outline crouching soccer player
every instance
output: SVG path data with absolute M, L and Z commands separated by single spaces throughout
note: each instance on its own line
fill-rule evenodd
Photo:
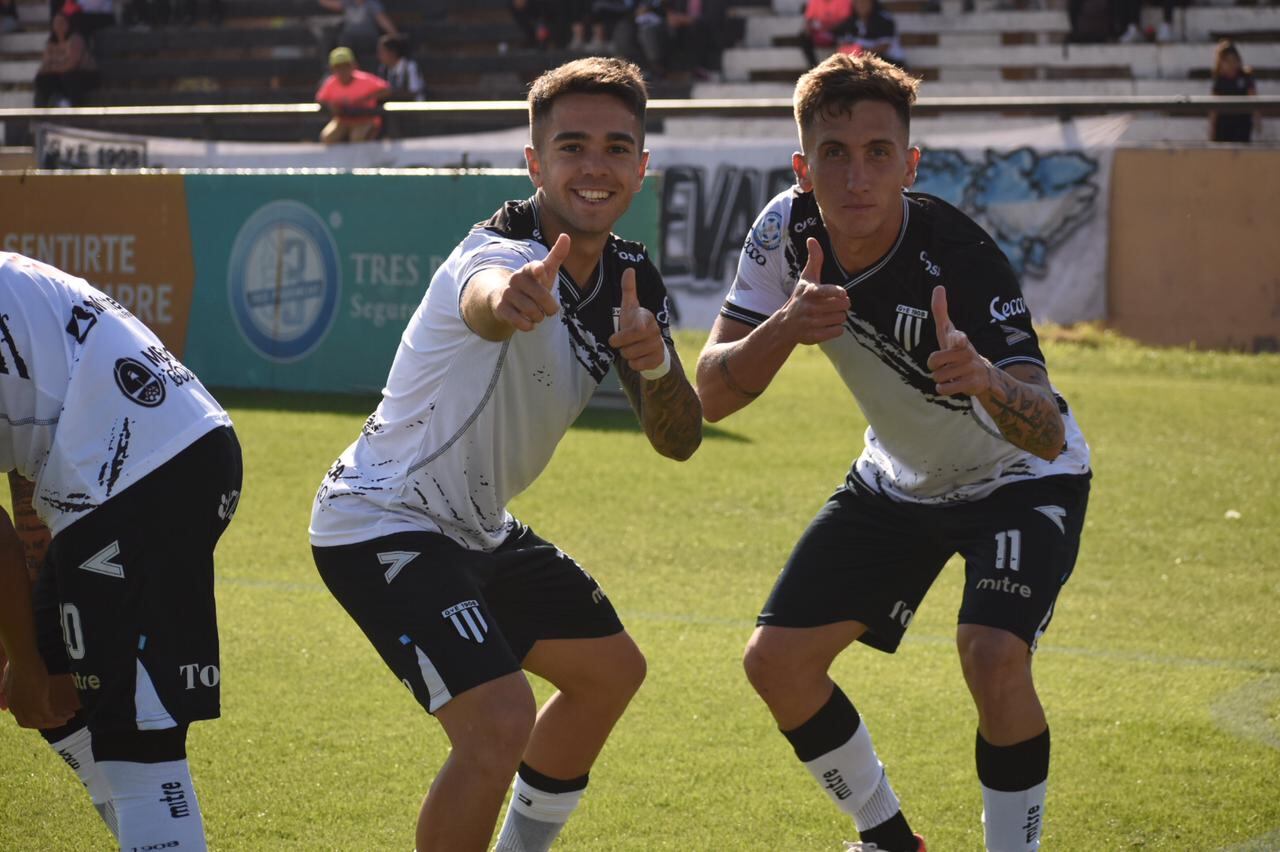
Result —
M 220 666 L 213 585 L 213 552 L 238 503 L 242 472 L 239 447 L 227 413 L 148 328 L 115 301 L 78 278 L 21 255 L 0 252 L 0 470 L 9 471 L 15 518 L 0 508 L 0 640 L 7 658 L 3 679 L 2 703 L 23 727 L 37 728 L 80 779 L 121 848 L 205 849 L 203 821 L 185 756 L 188 724 L 219 715 Z
M 648 154 L 643 149 L 646 90 L 636 67 L 614 59 L 583 59 L 548 72 L 534 82 L 529 95 L 532 144 L 524 149 L 535 196 L 509 203 L 469 233 L 438 271 L 402 337 L 379 405 L 354 443 L 336 461 L 317 493 L 310 530 L 316 564 L 325 583 L 422 707 L 438 719 L 453 747 L 422 805 L 416 833 L 417 852 L 483 850 L 490 840 L 507 785 L 516 776 L 511 802 L 496 848 L 505 852 L 539 852 L 548 848 L 582 796 L 595 758 L 644 677 L 645 661 L 601 588 L 573 559 L 511 516 L 506 504 L 535 480 L 608 371 L 615 368 L 654 450 L 676 460 L 690 457 L 701 440 L 701 408 L 669 341 L 666 289 L 644 246 L 619 239 L 610 232 L 642 184 Z M 524 670 L 545 678 L 559 690 L 538 711 Z
M 864 451 L 795 547 L 760 615 L 744 657 L 747 676 L 805 767 L 856 825 L 864 850 L 915 852 L 925 847 L 904 816 L 861 714 L 827 673 L 835 658 L 854 642 L 894 653 L 931 584 L 953 553 L 965 558 L 965 589 L 956 636 L 961 666 L 977 710 L 976 767 L 982 790 L 986 847 L 993 852 L 1027 852 L 1039 848 L 1050 754 L 1049 728 L 1032 679 L 1032 655 L 1075 563 L 1090 488 L 1089 449 L 1066 403 L 1053 389 L 1014 271 L 992 239 L 965 214 L 933 196 L 910 192 L 921 153 L 909 143 L 909 115 L 919 81 L 873 55 L 834 55 L 800 78 L 793 98 L 802 151 L 792 157 L 798 185 L 774 198 L 757 219 L 743 250 L 736 277 L 698 363 L 698 391 L 709 420 L 719 420 L 759 398 L 797 345 L 821 344 L 868 421 Z

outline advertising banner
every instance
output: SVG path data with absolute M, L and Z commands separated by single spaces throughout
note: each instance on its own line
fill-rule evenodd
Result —
M 946 120 L 913 121 L 912 138 L 925 152 L 914 189 L 943 197 L 974 217 L 1005 251 L 1021 279 L 1028 305 L 1036 321 L 1064 324 L 1105 318 L 1109 191 L 1113 152 L 1130 124 L 1127 115 L 1062 121 L 1003 121 L 975 130 Z M 676 322 L 683 327 L 710 328 L 734 274 L 739 254 L 755 216 L 774 194 L 792 185 L 791 155 L 798 145 L 788 122 L 700 119 L 695 130 L 649 135 L 650 169 L 663 175 L 659 237 L 649 248 L 662 259 L 662 271 L 673 300 Z M 170 168 L 422 166 L 520 168 L 526 128 L 494 132 L 325 147 L 312 144 L 229 143 L 155 139 L 145 140 L 150 163 Z
M 208 385 L 338 392 L 380 390 L 405 326 L 423 297 L 432 275 L 474 223 L 487 219 L 505 200 L 530 196 L 533 188 L 524 174 L 215 174 L 186 176 L 198 286 L 185 361 Z M 657 218 L 657 188 L 646 187 L 617 228 L 630 238 L 653 242 Z
M 0 248 L 39 259 L 85 279 L 120 302 L 153 329 L 170 350 L 181 357 L 186 339 L 195 276 L 183 178 L 177 175 L 0 175 Z

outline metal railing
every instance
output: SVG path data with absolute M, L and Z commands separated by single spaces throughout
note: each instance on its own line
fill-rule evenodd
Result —
M 293 141 L 314 139 L 312 124 L 322 121 L 325 110 L 317 103 L 283 104 L 217 104 L 56 108 L 0 108 L 0 123 L 4 128 L 4 145 L 31 145 L 35 126 L 44 122 L 73 127 L 225 141 L 259 138 L 242 132 L 250 121 L 258 128 L 282 120 L 306 120 L 309 128 L 289 137 Z M 1210 112 L 1254 112 L 1264 115 L 1280 115 L 1280 96 L 1230 97 L 1206 95 L 1147 96 L 1078 96 L 1028 97 L 922 97 L 915 106 L 912 114 L 927 116 L 961 113 L 1070 117 L 1080 115 L 1133 112 L 1173 115 L 1205 115 Z M 395 136 L 408 137 L 444 132 L 461 133 L 524 125 L 527 121 L 527 103 L 522 100 L 391 102 L 383 106 L 389 118 L 397 122 Z M 792 104 L 788 98 L 720 98 L 716 99 L 657 99 L 649 101 L 648 112 L 650 120 L 691 116 L 737 118 L 786 118 L 792 116 Z

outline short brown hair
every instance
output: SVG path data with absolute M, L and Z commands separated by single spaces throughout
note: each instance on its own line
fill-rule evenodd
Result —
M 1212 79 L 1216 81 L 1221 77 L 1223 60 L 1228 56 L 1233 56 L 1241 66 L 1241 72 L 1248 75 L 1252 75 L 1252 68 L 1244 65 L 1238 48 L 1232 40 L 1224 38 L 1216 44 L 1212 74 Z
M 549 115 L 555 100 L 562 96 L 572 94 L 604 94 L 616 97 L 638 118 L 642 144 L 643 138 L 648 91 L 640 70 L 636 65 L 621 59 L 601 57 L 588 57 L 563 64 L 542 74 L 531 85 L 528 97 L 531 135 L 535 143 L 539 127 Z
M 794 115 L 801 134 L 818 116 L 848 113 L 858 101 L 873 100 L 886 102 L 894 108 L 909 132 L 910 110 L 916 99 L 920 81 L 902 69 L 870 53 L 856 54 L 835 53 L 799 78 L 793 96 Z

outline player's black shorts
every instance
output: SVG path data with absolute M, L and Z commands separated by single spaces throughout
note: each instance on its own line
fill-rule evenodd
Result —
M 1079 476 L 1055 476 L 1005 485 L 982 500 L 944 505 L 923 505 L 894 501 L 865 487 L 851 475 L 849 484 L 837 491 L 813 520 L 794 549 L 757 621 L 759 625 L 807 627 L 854 619 L 869 626 L 860 641 L 889 653 L 895 651 L 922 599 L 948 559 L 957 552 L 965 558 L 965 588 L 958 622 L 1002 628 L 1024 639 L 1032 649 L 1049 624 L 1058 593 L 1074 568 L 1087 504 L 1090 474 Z
M 242 474 L 240 446 L 231 427 L 219 427 L 55 536 L 34 593 L 39 645 L 50 671 L 73 673 L 87 722 L 96 729 L 154 730 L 216 717 L 220 714 L 220 665 L 214 593 L 214 548 L 238 505 Z
M 440 534 L 428 532 L 397 533 L 358 544 L 311 549 L 322 579 L 390 667 L 428 712 L 434 713 L 452 697 L 468 689 L 516 671 L 535 642 L 541 639 L 597 638 L 620 633 L 624 626 L 597 583 L 569 556 L 522 525 L 494 552 L 471 551 Z

